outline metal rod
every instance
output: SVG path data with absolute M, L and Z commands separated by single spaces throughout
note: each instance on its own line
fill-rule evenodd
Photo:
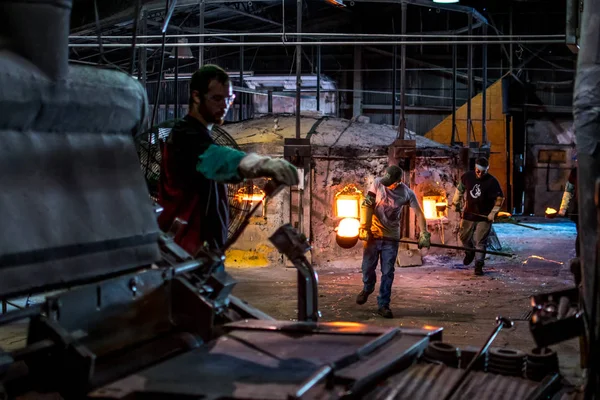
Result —
M 155 100 L 153 106 L 153 111 L 152 116 L 150 122 L 150 128 L 155 124 L 156 118 L 158 112 L 159 104 L 159 100 L 161 89 L 162 78 L 164 67 L 164 59 L 166 39 L 166 33 L 163 33 L 163 37 L 161 45 L 161 56 L 159 73 L 157 86 Z M 169 1 L 167 0 L 166 5 L 167 11 L 169 6 Z M 165 30 L 162 32 L 166 32 L 166 28 Z
M 239 80 L 239 85 L 240 87 L 244 87 L 244 83 L 243 85 L 244 79 L 244 50 L 243 46 L 240 46 L 240 57 Z M 241 121 L 243 120 L 243 115 L 244 97 L 243 92 L 241 95 L 240 93 L 239 104 L 239 109 L 238 120 Z M 243 35 L 240 39 L 241 42 L 245 41 Z
M 179 118 L 179 63 L 179 55 L 177 51 L 175 51 L 176 55 L 175 60 L 175 67 L 174 86 L 175 84 L 174 91 L 175 102 L 174 105 L 175 109 L 174 110 L 174 118 L 177 119 Z
M 541 230 L 541 228 L 539 228 L 524 224 L 515 221 L 507 220 L 505 221 L 496 221 L 494 222 L 501 223 L 510 223 L 519 226 L 535 230 Z M 470 214 L 481 217 L 486 218 L 487 218 L 487 216 L 480 214 L 474 213 L 470 213 Z
M 417 41 L 337 41 L 305 42 L 295 42 L 296 46 L 357 46 L 386 45 L 390 46 L 397 45 L 446 45 L 450 44 L 467 45 L 498 44 L 514 43 L 519 44 L 564 44 L 564 40 L 538 40 L 516 41 L 505 40 L 499 41 L 479 41 L 475 40 L 471 41 L 467 40 L 459 41 L 445 41 L 441 40 L 431 41 L 415 40 Z M 271 41 L 269 42 L 249 42 L 241 43 L 237 42 L 209 43 L 197 43 L 201 47 L 226 47 L 249 46 L 282 46 L 291 45 L 291 43 L 278 41 Z M 99 47 L 99 43 L 69 43 L 68 48 L 92 48 Z M 125 48 L 130 47 L 130 44 L 124 43 L 105 43 L 102 47 L 109 48 Z M 143 44 L 139 43 L 137 47 L 144 47 L 148 48 L 157 47 L 161 47 L 161 43 L 147 43 Z M 172 46 L 177 47 L 189 46 L 189 44 L 173 43 Z
M 487 44 L 484 44 L 482 51 L 482 69 L 483 67 L 482 76 L 482 126 L 481 124 L 482 132 L 482 145 L 486 145 L 487 143 L 486 115 L 487 109 L 487 88 L 488 84 L 487 79 L 488 79 L 487 60 L 488 56 L 487 51 Z M 487 34 L 487 25 L 483 25 L 483 30 L 484 34 Z
M 396 104 L 397 82 L 397 46 L 393 46 L 393 53 L 392 76 L 392 126 L 396 126 Z
M 296 47 L 296 115 L 296 138 L 300 138 L 301 134 L 301 122 L 300 124 L 301 118 L 301 69 L 302 51 L 301 38 L 302 37 L 298 36 L 298 41 Z M 297 8 L 297 33 L 300 34 L 302 27 L 302 7 L 303 5 L 302 0 L 296 0 Z
M 496 319 L 497 325 L 494 329 L 490 335 L 487 340 L 469 364 L 461 376 L 454 384 L 450 390 L 444 398 L 444 400 L 450 400 L 466 379 L 478 360 L 488 349 L 500 331 L 504 328 L 510 328 L 514 326 L 514 322 L 508 319 L 498 316 Z
M 473 45 L 469 44 L 467 49 L 468 53 L 467 58 L 467 73 L 468 77 L 467 88 L 467 107 L 466 142 L 465 144 L 467 148 L 470 148 L 471 138 L 471 133 L 472 123 L 471 116 L 472 108 L 473 86 L 473 73 L 472 69 L 473 59 Z M 473 18 L 472 14 L 468 14 L 468 32 L 470 36 L 472 33 Z
M 451 141 L 451 145 L 455 145 L 456 135 L 456 120 L 457 98 L 457 45 L 453 45 L 452 54 L 452 60 L 453 64 L 452 71 L 453 78 L 452 83 L 452 126 Z
M 321 83 L 321 47 L 317 45 L 317 82 L 316 103 L 316 107 L 317 111 L 320 111 L 320 107 Z
M 205 36 L 204 32 L 205 26 L 205 0 L 199 0 L 199 36 L 198 34 L 199 39 L 198 43 L 199 49 L 198 62 L 199 60 L 199 69 L 204 65 L 204 40 Z
M 422 34 L 418 33 L 414 34 L 409 33 L 399 34 L 387 34 L 331 33 L 310 32 L 300 33 L 286 33 L 285 36 L 324 37 L 345 37 L 376 38 L 448 38 L 471 39 L 526 39 L 539 38 L 548 39 L 552 38 L 564 40 L 566 36 L 563 34 L 514 35 L 510 34 L 506 35 L 473 35 L 445 34 Z M 281 33 L 275 32 L 250 32 L 246 33 L 226 32 L 218 33 L 204 33 L 194 34 L 190 33 L 184 34 L 167 34 L 166 38 L 191 38 L 200 37 L 204 38 L 233 37 L 281 37 Z M 102 38 L 108 40 L 119 40 L 117 39 L 131 40 L 134 35 L 103 35 Z M 68 38 L 80 40 L 80 39 L 97 40 L 97 36 L 83 35 L 73 35 Z M 138 39 L 162 39 L 162 35 L 138 35 Z M 199 3 L 204 4 L 202 0 Z
M 140 16 L 141 4 L 141 0 L 137 0 L 135 4 L 134 15 L 133 35 L 132 39 L 131 48 L 131 55 L 130 66 L 129 71 L 130 75 L 133 75 L 136 58 L 136 47 L 137 39 L 138 27 Z
M 406 121 L 405 117 L 406 103 L 406 46 L 404 43 L 401 47 L 401 62 L 400 83 L 401 87 L 400 106 L 400 110 L 399 133 L 398 138 L 403 139 L 405 135 Z M 402 35 L 406 33 L 407 6 L 406 2 L 402 2 L 401 7 L 401 29 Z
M 474 252 L 496 255 L 507 257 L 513 257 L 516 255 L 514 254 L 485 250 L 481 250 L 474 248 L 465 248 L 467 247 L 449 245 L 434 243 L 429 244 L 434 247 L 449 249 L 460 250 Z M 400 240 L 390 239 L 387 238 L 383 240 L 396 242 L 400 243 L 413 244 L 418 245 L 418 242 L 416 241 L 405 239 L 398 239 Z
M 4 325 L 18 321 L 36 316 L 42 313 L 42 309 L 40 304 L 32 306 L 17 310 L 16 311 L 6 312 L 0 316 L 0 326 Z

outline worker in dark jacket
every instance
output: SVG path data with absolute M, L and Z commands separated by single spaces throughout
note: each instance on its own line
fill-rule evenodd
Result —
M 285 185 L 298 185 L 298 176 L 296 168 L 285 160 L 272 158 L 252 153 L 248 154 L 238 150 L 216 144 L 209 133 L 214 124 L 222 124 L 234 97 L 228 74 L 222 69 L 213 65 L 205 65 L 193 74 L 190 85 L 189 113 L 175 125 L 165 143 L 162 154 L 159 190 L 159 203 L 164 209 L 157 220 L 162 231 L 168 231 L 176 218 L 188 222 L 176 233 L 175 242 L 190 254 L 195 255 L 206 241 L 210 249 L 221 249 L 227 238 L 229 218 L 229 209 L 226 183 L 239 182 L 246 178 L 269 177 Z
M 489 162 L 485 157 L 481 157 L 476 160 L 474 171 L 469 171 L 463 174 L 452 202 L 457 212 L 463 211 L 463 202 L 466 195 L 466 206 L 462 215 L 459 234 L 463 246 L 467 248 L 475 248 L 482 251 L 477 253 L 471 251 L 467 251 L 463 261 L 463 265 L 468 265 L 475 259 L 474 275 L 483 275 L 483 269 L 488 237 L 491 229 L 492 224 L 504 201 L 504 195 L 499 183 L 495 177 L 488 173 L 489 167 Z

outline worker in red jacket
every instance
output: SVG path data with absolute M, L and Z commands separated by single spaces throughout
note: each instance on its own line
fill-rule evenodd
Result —
M 158 219 L 161 230 L 168 231 L 177 218 L 187 222 L 176 234 L 175 241 L 185 250 L 194 256 L 205 242 L 212 249 L 221 249 L 228 238 L 229 208 L 226 184 L 259 177 L 269 177 L 285 185 L 298 185 L 298 174 L 296 168 L 287 161 L 245 152 L 216 144 L 209 133 L 214 124 L 222 124 L 234 97 L 231 83 L 228 74 L 216 65 L 205 65 L 193 74 L 190 85 L 189 113 L 173 127 L 163 147 L 158 198 L 159 204 L 164 208 Z

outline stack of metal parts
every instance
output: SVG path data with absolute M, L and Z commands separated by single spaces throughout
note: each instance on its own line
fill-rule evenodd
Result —
M 529 380 L 540 381 L 546 376 L 556 372 L 559 370 L 558 355 L 552 350 L 548 348 L 544 348 L 540 349 L 535 349 L 527 354 L 526 369 L 525 375 Z
M 521 377 L 524 373 L 526 354 L 522 351 L 510 349 L 501 349 L 495 348 L 489 350 L 488 357 L 488 362 L 487 371 L 495 374 Z
M 549 348 L 535 349 L 528 353 L 513 349 L 493 348 L 482 355 L 475 365 L 474 370 L 487 372 L 499 375 L 518 377 L 523 377 L 538 382 L 547 376 L 559 372 L 559 367 L 557 354 Z M 447 343 L 439 342 L 431 342 L 420 360 L 427 363 L 440 364 L 455 368 L 466 368 L 476 354 L 478 349 L 472 346 L 467 346 L 462 349 Z

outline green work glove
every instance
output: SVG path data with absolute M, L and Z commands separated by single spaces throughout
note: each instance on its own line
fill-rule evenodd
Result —
M 454 208 L 455 212 L 460 213 L 462 212 L 462 201 L 457 201 L 459 202 L 454 203 Z
M 418 248 L 421 249 L 424 247 L 428 249 L 429 249 L 431 244 L 430 240 L 431 234 L 428 232 L 421 232 L 419 236 L 418 243 Z

